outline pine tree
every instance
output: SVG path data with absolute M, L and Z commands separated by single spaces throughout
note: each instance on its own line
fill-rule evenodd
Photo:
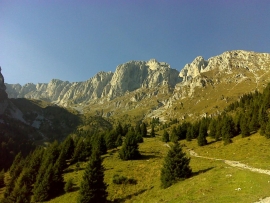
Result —
M 212 119 L 209 125 L 209 132 L 210 130 L 209 136 L 213 138 L 217 137 L 216 136 L 216 132 L 217 134 L 216 130 L 217 122 L 215 119 Z
M 155 131 L 154 124 L 152 124 L 151 127 L 150 137 L 155 137 Z
M 141 127 L 142 137 L 147 137 L 147 128 L 145 123 L 142 123 Z
M 122 125 L 119 123 L 118 124 L 116 128 L 116 134 L 119 135 L 120 133 L 121 136 L 125 136 Z
M 106 145 L 107 149 L 113 149 L 117 147 L 116 143 L 118 136 L 119 135 L 115 133 L 117 132 L 113 130 L 111 131 L 106 133 L 105 137 Z
M 169 133 L 165 130 L 164 130 L 162 138 L 162 141 L 167 143 L 168 141 L 169 143 Z
M 202 124 L 201 124 L 199 132 L 199 136 L 197 138 L 198 144 L 199 146 L 203 146 L 207 144 L 206 135 L 207 137 L 207 128 Z
M 270 120 L 269 120 L 266 125 L 265 130 L 265 134 L 266 138 L 270 138 Z
M 94 151 L 85 170 L 82 182 L 81 183 L 78 200 L 78 203 L 105 203 L 108 193 L 106 192 L 107 186 L 104 182 L 104 168 L 102 165 L 102 160 L 98 151 Z
M 42 179 L 41 180 L 37 179 L 37 183 L 36 181 L 33 191 L 33 200 L 36 202 L 40 202 L 48 200 L 50 197 L 50 181 L 52 180 L 54 171 L 53 170 L 53 165 L 51 162 L 47 168 L 47 169 Z
M 175 143 L 175 145 L 169 151 L 164 161 L 163 167 L 161 170 L 161 186 L 162 188 L 166 188 L 170 186 L 176 182 L 187 178 L 191 176 L 192 172 L 192 171 L 189 165 L 190 159 L 186 157 L 186 155 L 182 150 L 182 149 L 178 143 Z
M 107 149 L 106 142 L 104 138 L 104 135 L 102 134 L 98 134 L 100 135 L 93 136 L 92 141 L 92 149 L 93 151 L 98 150 L 101 154 L 102 155 L 107 153 Z
M 193 125 L 190 125 L 188 129 L 187 130 L 186 139 L 187 141 L 191 141 L 193 138 L 194 136 L 195 138 L 194 134 Z
M 222 122 L 222 127 L 221 131 L 223 142 L 224 140 L 224 145 L 226 145 L 232 142 L 231 138 L 234 136 L 234 123 L 231 117 L 227 116 L 224 116 L 224 118 Z
M 121 146 L 123 142 L 121 134 L 119 134 L 116 141 L 116 145 L 117 147 Z
M 125 139 L 122 147 L 120 151 L 119 150 L 119 155 L 122 160 L 131 160 L 136 159 L 140 157 L 140 154 L 138 148 L 138 144 L 135 132 L 131 131 L 129 131 L 126 136 L 126 139 Z
M 170 140 L 170 141 L 174 142 L 177 142 L 178 140 L 177 131 L 175 126 L 174 126 L 171 133 Z
M 66 158 L 66 160 L 71 159 L 74 152 L 75 146 L 75 144 L 73 138 L 70 136 L 68 136 L 65 140 L 62 146 L 62 150 L 63 152 L 66 156 L 65 160 Z
M 246 137 L 250 135 L 248 124 L 248 121 L 245 115 L 242 115 L 240 121 L 240 126 L 242 137 Z

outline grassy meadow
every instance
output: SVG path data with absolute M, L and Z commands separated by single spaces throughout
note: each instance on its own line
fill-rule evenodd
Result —
M 105 177 L 105 181 L 108 185 L 108 199 L 112 202 L 140 202 L 144 203 L 159 202 L 184 202 L 188 203 L 215 202 L 222 202 L 226 203 L 233 202 L 255 202 L 264 197 L 270 196 L 270 176 L 253 172 L 246 170 L 229 166 L 222 161 L 218 161 L 192 157 L 190 163 L 193 173 L 193 177 L 177 183 L 166 189 L 160 189 L 160 169 L 162 168 L 163 160 L 169 148 L 161 141 L 159 135 L 155 138 L 148 138 L 144 139 L 144 143 L 140 144 L 140 151 L 143 156 L 141 160 L 129 161 L 123 161 L 118 158 L 118 149 L 113 150 L 104 156 Z M 254 167 L 270 170 L 270 166 L 268 165 L 270 140 L 258 134 L 255 134 L 247 138 L 235 137 L 232 144 L 225 146 L 221 141 L 215 142 L 208 140 L 211 144 L 201 147 L 197 147 L 197 139 L 190 142 L 185 141 L 181 141 L 184 150 L 188 153 L 187 149 L 192 149 L 200 155 L 231 160 L 236 160 Z M 74 191 L 65 194 L 49 201 L 49 203 L 70 203 L 76 201 L 81 180 L 87 163 L 80 163 L 80 170 L 76 172 L 75 165 L 70 166 L 68 171 L 64 175 L 65 180 L 72 178 L 75 184 Z M 116 173 L 130 178 L 134 178 L 138 184 L 129 184 L 117 185 L 112 182 L 113 177 Z M 240 187 L 242 190 L 235 190 Z

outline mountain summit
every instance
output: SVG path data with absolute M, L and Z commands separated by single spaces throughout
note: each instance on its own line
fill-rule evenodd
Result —
M 54 79 L 47 84 L 45 83 L 34 84 L 30 83 L 23 86 L 19 85 L 6 84 L 7 88 L 7 92 L 10 98 L 25 98 L 45 100 L 63 106 L 70 106 L 80 110 L 82 109 L 95 115 L 109 116 L 124 115 L 133 110 L 136 115 L 140 112 L 138 118 L 142 119 L 155 116 L 165 120 L 171 117 L 194 117 L 194 111 L 199 116 L 210 114 L 218 114 L 220 111 L 220 107 L 225 107 L 228 102 L 238 100 L 243 94 L 262 89 L 270 80 L 270 53 L 258 53 L 250 51 L 236 50 L 224 52 L 220 55 L 212 57 L 206 60 L 201 56 L 196 57 L 191 63 L 185 65 L 181 71 L 171 68 L 169 64 L 152 59 L 148 61 L 132 61 L 119 65 L 114 72 L 100 72 L 88 80 L 83 82 L 71 82 Z

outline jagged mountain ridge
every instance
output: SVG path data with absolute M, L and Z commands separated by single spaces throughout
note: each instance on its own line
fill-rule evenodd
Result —
M 160 63 L 153 59 L 147 62 L 143 61 L 130 61 L 117 67 L 115 73 L 109 72 L 100 72 L 90 79 L 84 82 L 76 82 L 72 83 L 65 81 L 54 79 L 47 84 L 43 83 L 36 84 L 29 83 L 23 86 L 16 84 L 6 84 L 7 88 L 7 92 L 10 98 L 20 98 L 43 99 L 58 104 L 67 106 L 71 102 L 75 104 L 86 102 L 92 100 L 103 98 L 110 100 L 122 95 L 127 92 L 133 91 L 142 87 L 152 88 L 160 84 L 167 84 L 174 87 L 181 80 L 178 76 L 179 72 L 175 69 L 171 69 L 167 63 Z
M 201 101 L 210 99 L 213 102 L 208 105 L 210 107 L 200 112 L 203 114 L 214 111 L 211 105 L 219 106 L 225 106 L 216 98 L 225 97 L 227 103 L 236 99 L 243 94 L 261 88 L 269 81 L 270 67 L 270 54 L 266 53 L 258 53 L 249 51 L 238 50 L 234 51 L 227 51 L 220 55 L 212 57 L 207 60 L 200 56 L 195 58 L 193 62 L 186 65 L 180 72 L 170 68 L 169 64 L 162 62 L 158 62 L 153 59 L 149 61 L 130 61 L 117 67 L 115 73 L 109 72 L 101 72 L 92 78 L 84 82 L 71 83 L 53 79 L 49 84 L 27 84 L 24 86 L 6 84 L 8 96 L 16 98 L 21 97 L 39 99 L 43 99 L 60 105 L 69 106 L 81 105 L 94 114 L 105 116 L 122 115 L 116 111 L 130 111 L 140 108 L 145 110 L 142 113 L 144 117 L 150 116 L 169 117 L 178 116 L 181 114 L 192 116 L 192 109 L 199 105 Z M 186 102 L 193 105 L 189 110 L 181 111 L 177 115 L 176 110 L 181 102 L 182 106 Z

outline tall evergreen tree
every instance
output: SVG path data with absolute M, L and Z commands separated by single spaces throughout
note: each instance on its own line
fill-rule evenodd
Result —
M 181 146 L 177 143 L 175 143 L 173 147 L 169 151 L 164 161 L 163 167 L 161 170 L 161 186 L 162 188 L 166 188 L 170 186 L 176 182 L 187 178 L 191 176 L 192 172 L 192 171 L 189 165 L 190 160 L 182 150 Z
M 4 182 L 5 174 L 4 169 L 2 169 L 2 171 L 0 173 L 0 188 L 4 187 L 5 185 L 5 180 Z
M 191 141 L 195 136 L 194 135 L 194 130 L 192 129 L 194 129 L 193 125 L 190 125 L 187 130 L 186 139 L 187 141 Z
M 223 120 L 222 123 L 222 127 L 221 131 L 222 137 L 223 140 L 225 145 L 231 143 L 232 141 L 231 139 L 234 135 L 234 123 L 231 117 L 225 115 Z
M 207 144 L 206 135 L 207 137 L 207 129 L 205 125 L 201 124 L 199 132 L 199 136 L 197 138 L 198 144 L 199 146 L 203 146 Z
M 169 133 L 165 130 L 164 130 L 162 138 L 162 141 L 167 143 L 168 141 L 169 143 Z
M 38 182 L 36 182 L 33 191 L 33 200 L 36 202 L 40 202 L 48 200 L 50 197 L 50 181 L 52 180 L 54 171 L 53 170 L 53 165 L 51 162 L 47 168 L 47 169 L 42 179 L 37 179 Z
M 82 182 L 81 183 L 78 200 L 78 203 L 105 203 L 108 193 L 106 192 L 107 186 L 105 182 L 104 181 L 104 168 L 102 165 L 102 160 L 98 151 L 94 151 L 85 170 Z
M 241 117 L 240 122 L 240 126 L 242 137 L 246 137 L 250 135 L 249 127 L 248 125 L 248 121 L 247 117 L 243 114 Z
M 172 129 L 172 131 L 170 135 L 170 141 L 175 142 L 179 141 L 178 140 L 177 131 L 175 125 Z
M 155 127 L 153 123 L 151 126 L 150 138 L 151 137 L 155 137 Z
M 266 125 L 265 129 L 265 133 L 264 134 L 266 138 L 270 138 L 270 120 L 269 120 Z
M 143 122 L 141 126 L 141 129 L 142 137 L 147 137 L 147 128 L 145 123 Z
M 119 150 L 119 155 L 122 160 L 131 160 L 136 159 L 140 157 L 140 154 L 138 148 L 138 143 L 135 132 L 131 131 L 129 131 L 126 136 L 126 138 L 123 143 L 123 145 L 120 151 Z

